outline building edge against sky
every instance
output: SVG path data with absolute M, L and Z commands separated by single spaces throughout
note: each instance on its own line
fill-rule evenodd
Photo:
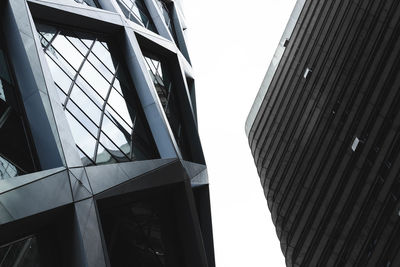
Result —
M 400 101 L 399 58 L 400 4 L 396 1 L 307 1 L 298 1 L 246 122 L 246 131 L 251 149 L 285 259 L 287 266 L 400 266 L 400 212 L 400 140 Z
M 126 266 L 126 264 L 152 266 L 215 266 L 207 171 L 197 128 L 197 123 L 194 76 L 185 41 L 186 26 L 179 1 L 146 0 L 0 0 L 0 262 L 8 266 Z

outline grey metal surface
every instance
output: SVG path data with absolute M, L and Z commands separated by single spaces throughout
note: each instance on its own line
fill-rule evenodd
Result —
M 68 259 L 63 266 L 109 266 L 108 255 L 97 207 L 98 201 L 161 187 L 180 187 L 177 208 L 183 212 L 177 216 L 180 222 L 180 235 L 184 236 L 185 262 L 190 266 L 214 266 L 212 239 L 212 235 L 204 235 L 203 231 L 212 233 L 211 222 L 202 229 L 199 222 L 205 217 L 197 210 L 209 206 L 208 199 L 197 199 L 193 197 L 192 187 L 206 185 L 208 181 L 205 165 L 184 161 L 180 152 L 150 75 L 146 67 L 140 42 L 144 42 L 171 62 L 171 72 L 181 98 L 185 119 L 189 129 L 192 155 L 196 162 L 205 163 L 197 130 L 197 121 L 186 80 L 194 76 L 185 42 L 183 16 L 179 4 L 172 6 L 172 21 L 176 29 L 178 45 L 169 31 L 155 0 L 144 0 L 159 33 L 151 32 L 140 24 L 127 20 L 114 0 L 98 0 L 104 9 L 91 7 L 76 3 L 72 0 L 12 0 L 0 2 L 4 16 L 0 18 L 1 29 L 7 35 L 6 42 L 17 86 L 20 91 L 29 126 L 40 163 L 36 172 L 0 181 L 0 233 L 7 232 L 7 240 L 43 232 L 44 225 L 51 225 L 48 231 L 68 239 L 58 248 Z M 129 77 L 133 82 L 159 154 L 160 159 L 138 161 L 92 166 L 84 166 L 74 139 L 49 66 L 35 25 L 36 21 L 45 21 L 53 24 L 111 36 L 124 41 L 121 47 Z M 207 242 L 202 241 L 207 237 Z
M 95 202 L 92 197 L 75 203 L 75 210 L 76 214 L 77 222 L 82 240 L 87 264 L 88 267 L 102 267 L 108 266 L 106 263 L 106 259 L 104 255 L 105 249 L 103 246 L 103 243 L 100 230 L 100 226 L 98 221 L 96 209 Z

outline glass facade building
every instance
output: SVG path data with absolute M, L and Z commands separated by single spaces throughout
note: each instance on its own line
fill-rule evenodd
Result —
M 400 52 L 400 6 L 398 1 L 332 1 L 298 0 L 246 123 L 246 132 L 254 159 L 285 259 L 287 266 L 400 266 L 400 127 L 400 70 L 399 66 Z
M 0 0 L 0 266 L 66 266 L 122 266 L 176 267 L 183 266 L 215 266 L 214 257 L 207 170 L 197 129 L 197 122 L 193 72 L 185 44 L 184 21 L 179 3 L 172 1 L 160 3 L 156 0 Z

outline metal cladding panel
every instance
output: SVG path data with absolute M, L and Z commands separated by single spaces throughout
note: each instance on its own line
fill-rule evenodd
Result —
M 0 236 L 0 265 L 15 266 L 29 261 L 29 266 L 85 266 L 89 267 L 110 266 L 127 266 L 109 255 L 116 255 L 110 248 L 127 245 L 131 250 L 121 250 L 122 256 L 136 266 L 215 266 L 214 257 L 207 171 L 198 135 L 196 114 L 193 110 L 186 79 L 193 79 L 193 73 L 183 35 L 184 22 L 180 5 L 161 0 L 9 0 L 0 1 L 0 135 L 10 137 L 12 133 L 3 134 L 2 122 L 8 103 L 2 93 L 10 94 L 11 87 L 15 92 L 15 101 L 21 108 L 19 115 L 27 137 L 26 143 L 32 147 L 32 162 L 39 162 L 29 171 L 13 165 L 15 150 L 9 158 L 0 146 Z M 163 57 L 163 72 L 149 69 L 143 54 Z M 187 114 L 170 114 L 169 106 L 160 100 L 170 99 L 161 94 L 174 92 L 176 109 Z M 131 242 L 142 242 L 142 234 L 151 233 L 147 250 Z M 100 204 L 117 212 L 112 219 L 100 213 Z M 118 233 L 122 228 L 135 236 L 124 241 L 125 233 Z M 149 228 L 145 231 L 135 223 L 142 220 Z M 170 88 L 163 85 L 163 76 L 168 76 Z M 11 72 L 5 85 L 4 70 Z M 107 229 L 114 229 L 111 242 Z M 160 212 L 147 219 L 143 220 L 153 211 Z M 170 130 L 172 122 L 181 127 Z M 122 225 L 109 225 L 114 220 Z M 187 149 L 185 154 L 180 152 L 183 146 Z M 107 86 L 107 94 L 102 93 Z M 126 8 L 129 1 L 133 4 Z
M 400 5 L 398 1 L 320 1 L 308 0 L 304 4 L 291 37 L 285 44 L 285 50 L 252 125 L 247 129 L 251 149 L 286 261 L 287 266 L 400 266 L 400 221 L 399 217 L 400 179 L 400 90 Z

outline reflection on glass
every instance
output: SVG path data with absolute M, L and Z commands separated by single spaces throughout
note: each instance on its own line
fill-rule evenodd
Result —
M 6 51 L 3 47 L 0 33 L 0 180 L 9 178 L 35 171 L 33 156 L 28 139 L 28 128 L 24 125 L 23 112 L 21 108 L 19 95 L 16 88 L 15 88 L 9 65 Z
M 169 190 L 159 190 L 152 192 L 146 192 L 146 197 L 142 198 L 140 196 L 145 192 L 136 192 L 135 196 L 131 195 L 125 195 L 122 202 L 112 201 L 99 203 L 99 213 L 110 262 L 113 267 L 137 266 L 156 267 L 172 266 L 177 267 L 184 266 L 182 260 L 182 250 L 181 243 L 178 236 L 174 212 L 176 208 L 172 199 L 173 191 Z
M 138 117 L 143 116 L 135 91 L 128 79 L 127 80 L 117 59 L 112 57 L 107 43 L 88 33 L 63 31 L 55 27 L 38 24 L 38 28 L 41 41 L 54 81 L 59 90 L 60 99 L 64 109 L 84 165 L 101 164 L 151 158 L 157 157 L 157 152 L 146 122 Z M 140 136 L 140 138 L 133 138 L 133 136 Z
M 163 0 L 156 0 L 156 2 L 160 10 L 163 15 L 163 19 L 167 26 L 170 32 L 174 39 L 176 44 L 178 45 L 178 43 L 175 28 L 173 21 L 171 12 L 169 4 L 170 6 L 171 4 L 170 3 L 168 4 Z
M 31 237 L 22 239 L 0 247 L 0 267 L 13 267 L 17 266 L 26 267 L 34 267 L 41 266 L 40 264 L 39 257 L 37 241 L 35 237 Z
M 0 180 L 14 177 L 18 175 L 18 172 L 16 166 L 15 166 L 4 158 L 0 157 Z
M 159 58 L 153 55 L 149 55 L 144 57 L 147 64 L 147 68 L 151 76 L 158 95 L 160 101 L 168 120 L 172 130 L 174 134 L 175 139 L 183 157 L 189 160 L 190 158 L 190 153 L 186 144 L 188 142 L 184 141 L 185 137 L 183 133 L 183 125 L 177 97 L 176 96 L 174 91 L 173 84 L 167 71 L 168 68 L 163 67 L 164 62 Z
M 98 0 L 74 0 L 75 2 L 89 6 L 100 8 L 100 6 L 98 2 L 96 1 Z
M 117 0 L 117 2 L 120 7 L 126 18 L 134 22 L 136 22 L 136 21 L 133 17 L 142 22 L 145 27 L 150 30 L 156 33 L 157 33 L 155 26 L 152 20 L 148 10 L 143 0 Z

